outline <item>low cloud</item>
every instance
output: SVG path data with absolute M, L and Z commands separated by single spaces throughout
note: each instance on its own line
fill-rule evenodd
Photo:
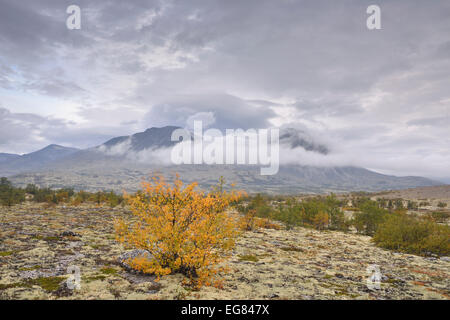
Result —
M 139 163 L 154 166 L 167 166 L 172 164 L 170 160 L 171 151 L 171 147 L 165 148 L 152 148 L 144 149 L 139 151 L 133 150 L 131 141 L 131 137 L 123 141 L 112 146 L 101 145 L 97 148 L 95 150 L 109 156 L 120 157 L 125 160 Z

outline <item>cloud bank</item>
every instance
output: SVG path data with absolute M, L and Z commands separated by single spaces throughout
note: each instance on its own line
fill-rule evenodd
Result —
M 372 2 L 363 0 L 326 1 L 266 0 L 232 1 L 211 0 L 123 1 L 109 0 L 98 2 L 83 0 L 77 2 L 82 11 L 82 30 L 68 30 L 65 25 L 66 9 L 72 2 L 43 0 L 26 1 L 0 0 L 0 152 L 31 152 L 52 142 L 77 147 L 95 146 L 114 136 L 128 135 L 153 126 L 172 125 L 189 126 L 186 121 L 200 118 L 219 129 L 236 128 L 298 127 L 330 149 L 327 155 L 286 150 L 285 157 L 303 163 L 357 165 L 396 175 L 419 175 L 437 178 L 450 178 L 450 98 L 448 89 L 450 82 L 450 3 L 445 0 L 435 0 L 432 4 L 419 0 L 377 1 L 382 11 L 382 30 L 370 31 L 366 28 L 366 8 Z

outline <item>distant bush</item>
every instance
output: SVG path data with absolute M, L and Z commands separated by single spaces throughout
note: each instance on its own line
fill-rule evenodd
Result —
M 15 188 L 7 178 L 2 177 L 0 180 L 0 204 L 4 206 L 12 206 L 16 204 L 19 204 L 25 201 L 25 192 L 23 189 L 19 188 Z
M 346 231 L 349 229 L 350 223 L 345 217 L 344 213 L 341 208 L 344 204 L 344 201 L 340 201 L 333 195 L 332 195 L 325 198 L 326 209 L 325 210 L 329 216 L 329 226 L 328 224 L 329 229 L 336 230 Z
M 268 197 L 260 194 L 255 195 L 257 196 L 247 198 L 245 203 L 242 203 L 237 206 L 238 211 L 245 215 L 252 211 L 255 216 L 259 217 L 266 218 L 270 217 L 273 210 L 272 206 L 270 205 Z
M 358 233 L 369 235 L 373 235 L 377 230 L 379 225 L 383 222 L 385 218 L 389 213 L 386 209 L 380 208 L 377 202 L 368 200 L 359 205 L 360 212 L 355 212 L 352 222 Z
M 212 284 L 211 280 L 218 272 L 217 264 L 225 258 L 234 246 L 238 230 L 235 221 L 226 212 L 229 205 L 239 199 L 240 193 L 233 191 L 227 192 L 218 187 L 209 193 L 198 191 L 196 182 L 186 186 L 177 178 L 171 186 L 161 177 L 156 177 L 150 182 L 144 182 L 142 191 L 126 197 L 133 213 L 139 219 L 138 223 L 128 223 L 123 220 L 116 220 L 115 225 L 117 240 L 134 248 L 147 250 L 153 255 L 155 259 L 136 258 L 129 263 L 136 269 L 143 272 L 155 274 L 159 276 L 179 272 L 189 277 L 191 284 L 197 287 Z
M 313 224 L 314 228 L 319 230 L 323 230 L 328 227 L 329 223 L 329 217 L 327 213 L 322 211 L 320 211 L 313 217 L 313 221 L 312 226 Z
M 376 200 L 380 208 L 387 208 L 388 206 L 388 200 L 384 198 L 377 198 Z
M 273 223 L 270 219 L 266 218 L 261 218 L 256 216 L 256 210 L 252 209 L 248 210 L 245 210 L 245 212 L 241 218 L 239 220 L 239 228 L 245 231 L 252 231 L 256 230 L 260 228 L 270 229 L 274 229 L 278 230 L 281 229 L 280 225 Z
M 444 223 L 450 218 L 450 214 L 449 212 L 441 211 L 435 211 L 437 212 L 432 212 L 430 215 L 432 219 L 436 222 L 440 223 Z
M 432 221 L 427 220 L 404 214 L 392 214 L 387 216 L 384 222 L 380 224 L 375 233 L 373 239 L 376 245 L 387 249 L 414 254 L 425 255 L 432 253 L 439 255 L 450 255 L 450 227 L 446 225 L 440 225 Z
M 278 207 L 273 209 L 271 215 L 271 219 L 277 220 L 281 222 L 285 225 L 287 229 L 291 229 L 296 226 L 302 225 L 302 222 L 304 217 L 304 213 L 302 209 L 296 201 L 292 200 L 288 200 L 283 204 L 279 204 Z
M 371 201 L 369 197 L 365 196 L 358 196 L 352 199 L 352 206 L 356 208 L 358 208 L 362 205 L 369 201 Z
M 54 205 L 64 203 L 68 203 L 75 206 L 88 202 L 95 203 L 98 205 L 106 204 L 111 207 L 115 207 L 123 203 L 123 196 L 117 194 L 112 191 L 100 191 L 93 193 L 82 191 L 76 192 L 71 188 L 64 188 L 55 190 L 48 188 L 40 188 L 30 183 L 25 189 L 26 193 L 33 195 L 33 201 L 39 203 L 46 203 L 49 205 Z
M 247 231 L 251 231 L 259 228 L 258 221 L 259 217 L 256 217 L 256 209 L 252 209 L 246 210 L 244 208 L 245 212 L 244 214 L 239 221 L 239 225 L 242 230 Z
M 407 203 L 407 209 L 410 210 L 417 210 L 419 206 L 418 203 L 414 201 L 408 200 Z
M 276 204 L 270 204 L 266 196 L 256 195 L 255 197 L 249 198 L 246 205 L 242 204 L 237 208 L 242 214 L 247 215 L 251 212 L 255 217 L 267 218 L 280 221 L 284 223 L 288 230 L 296 226 L 300 226 L 314 228 L 321 230 L 326 229 L 347 231 L 350 223 L 345 219 L 344 212 L 340 209 L 344 202 L 339 200 L 333 195 L 325 197 L 320 196 L 308 198 L 299 201 L 293 197 L 285 197 L 280 201 L 276 201 Z
M 447 207 L 447 203 L 443 202 L 439 202 L 437 206 L 440 208 L 443 208 Z
M 430 206 L 430 202 L 426 201 L 422 201 L 419 203 L 419 207 L 421 207 Z
M 0 205 L 10 206 L 24 202 L 27 194 L 32 196 L 31 201 L 38 203 L 44 203 L 48 206 L 53 206 L 59 204 L 65 203 L 77 206 L 83 203 L 88 202 L 95 203 L 99 205 L 107 204 L 111 207 L 115 207 L 124 204 L 123 196 L 110 191 L 106 192 L 102 191 L 91 193 L 83 191 L 75 192 L 73 188 L 63 188 L 59 189 L 41 188 L 33 184 L 28 184 L 24 189 L 15 187 L 11 183 L 7 178 L 0 178 Z
M 301 210 L 300 219 L 300 225 L 308 227 L 312 227 L 320 230 L 325 229 L 347 231 L 349 226 L 348 222 L 345 218 L 344 213 L 341 208 L 344 204 L 343 202 L 338 200 L 335 195 L 330 195 L 325 197 L 317 197 L 305 199 L 299 203 Z
M 280 196 L 276 197 L 272 197 L 265 195 L 258 194 L 254 196 L 242 198 L 240 202 L 236 207 L 237 211 L 242 214 L 242 216 L 239 222 L 241 229 L 249 231 L 261 228 L 276 229 L 280 229 L 280 225 L 272 223 L 270 220 L 278 220 L 286 223 L 286 221 L 277 216 L 275 206 L 281 207 L 284 202 L 289 202 L 289 198 Z
M 397 210 L 404 209 L 403 201 L 404 200 L 400 198 L 398 199 L 394 199 L 394 208 Z

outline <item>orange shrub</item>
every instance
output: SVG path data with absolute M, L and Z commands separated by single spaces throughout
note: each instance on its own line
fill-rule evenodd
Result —
M 136 223 L 127 223 L 122 220 L 116 220 L 115 225 L 117 240 L 134 248 L 147 250 L 153 255 L 154 259 L 136 258 L 129 262 L 137 270 L 147 273 L 155 274 L 159 276 L 179 272 L 189 277 L 191 284 L 199 287 L 203 285 L 212 285 L 211 281 L 220 269 L 216 267 L 230 252 L 234 245 L 238 231 L 234 219 L 230 218 L 226 211 L 230 204 L 239 199 L 241 194 L 235 191 L 227 192 L 222 190 L 221 186 L 208 193 L 196 190 L 197 182 L 184 187 L 182 182 L 177 175 L 173 185 L 167 184 L 163 177 L 155 177 L 149 182 L 142 182 L 143 190 L 132 196 L 125 195 L 133 213 L 138 219 Z

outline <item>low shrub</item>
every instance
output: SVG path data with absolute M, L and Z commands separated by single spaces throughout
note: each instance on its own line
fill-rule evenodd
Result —
M 0 180 L 0 205 L 7 206 L 12 206 L 16 204 L 19 204 L 25 201 L 25 192 L 23 189 L 19 188 L 15 188 L 7 178 L 2 177 Z
M 276 203 L 269 204 L 267 196 L 258 195 L 248 199 L 246 204 L 242 204 L 238 206 L 239 212 L 243 214 L 246 220 L 253 223 L 256 219 L 255 217 L 280 221 L 289 229 L 298 226 L 308 227 L 322 230 L 326 229 L 335 230 L 347 231 L 349 227 L 349 222 L 345 218 L 344 213 L 341 209 L 343 202 L 339 200 L 333 195 L 325 197 L 320 196 L 308 198 L 300 201 L 293 197 L 286 197 L 281 201 L 276 201 Z
M 440 208 L 443 208 L 447 207 L 447 203 L 443 202 L 439 202 L 437 206 Z
M 389 213 L 386 209 L 380 208 L 377 202 L 369 200 L 359 205 L 360 212 L 355 212 L 352 222 L 358 233 L 369 235 L 373 235 L 377 230 L 379 226 L 384 220 Z
M 436 222 L 441 223 L 445 223 L 450 217 L 450 212 L 440 211 L 435 211 L 437 212 L 432 212 L 430 215 L 432 219 Z
M 220 269 L 216 265 L 229 255 L 235 244 L 235 239 L 238 233 L 238 227 L 233 219 L 226 212 L 227 208 L 241 197 L 241 193 L 234 191 L 227 192 L 220 188 L 216 188 L 207 194 L 196 189 L 196 183 L 184 186 L 178 175 L 172 186 L 166 182 L 163 177 L 155 177 L 149 182 L 142 182 L 143 190 L 132 196 L 125 196 L 134 215 L 139 219 L 137 223 L 128 223 L 123 220 L 116 220 L 115 225 L 117 240 L 133 248 L 147 250 L 153 255 L 154 259 L 136 258 L 129 262 L 135 269 L 147 273 L 155 274 L 159 276 L 180 272 L 189 277 L 191 286 L 198 287 L 212 284 L 212 280 Z
M 446 225 L 440 225 L 432 221 L 404 214 L 392 214 L 387 216 L 384 222 L 380 224 L 374 235 L 373 240 L 377 246 L 384 248 L 407 253 L 423 255 L 427 255 L 431 253 L 439 255 L 450 255 L 450 227 Z

